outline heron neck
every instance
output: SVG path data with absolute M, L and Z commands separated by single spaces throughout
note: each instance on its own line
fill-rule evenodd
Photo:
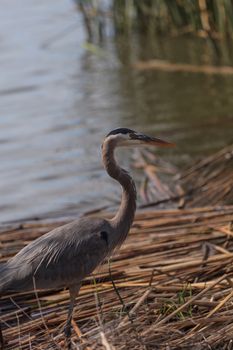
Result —
M 120 207 L 111 222 L 114 227 L 121 237 L 118 239 L 120 244 L 125 238 L 129 230 L 134 219 L 136 208 L 136 200 L 137 196 L 135 184 L 133 180 L 126 170 L 119 167 L 115 160 L 114 155 L 114 150 L 116 146 L 114 140 L 106 142 L 106 140 L 102 146 L 102 154 L 104 166 L 108 174 L 117 181 L 119 182 L 122 187 L 122 195 Z

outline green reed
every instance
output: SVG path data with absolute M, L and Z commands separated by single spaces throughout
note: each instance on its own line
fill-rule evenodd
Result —
M 161 33 L 180 34 L 191 33 L 202 36 L 224 37 L 233 35 L 233 1 L 229 0 L 113 0 L 113 16 L 116 30 L 124 32 L 135 29 L 142 33 Z

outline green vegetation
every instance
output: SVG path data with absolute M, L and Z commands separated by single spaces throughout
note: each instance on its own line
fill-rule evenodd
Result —
M 101 38 L 104 34 L 105 20 L 108 16 L 113 19 L 113 25 L 116 34 L 129 32 L 135 30 L 142 34 L 170 34 L 168 35 L 193 34 L 203 37 L 220 38 L 233 36 L 233 2 L 230 0 L 115 0 L 109 1 L 110 5 L 109 9 L 101 7 L 101 3 L 93 0 L 76 0 L 80 10 L 83 14 L 84 22 L 89 38 L 93 38 L 93 33 L 96 31 Z
M 183 305 L 187 302 L 187 298 L 192 298 L 192 287 L 191 285 L 187 285 L 186 287 L 181 290 L 177 292 L 176 299 L 166 299 L 162 305 L 160 311 L 162 315 L 166 315 L 170 314 L 176 310 L 182 305 Z M 192 319 L 192 313 L 193 307 L 192 305 L 188 305 L 186 310 L 184 311 L 177 312 L 176 317 L 179 320 L 183 320 L 187 317 L 191 317 Z
M 115 0 L 113 3 L 113 11 L 115 26 L 117 31 L 127 31 L 133 28 L 143 33 L 171 34 L 175 35 L 178 34 L 193 33 L 200 36 L 225 37 L 233 36 L 233 2 L 230 0 L 146 0 Z

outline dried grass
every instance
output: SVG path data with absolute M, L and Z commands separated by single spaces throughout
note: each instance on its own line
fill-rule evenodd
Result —
M 233 233 L 232 228 L 233 206 L 220 204 L 230 198 L 218 192 L 213 196 L 210 183 L 214 189 L 219 176 L 228 179 L 222 182 L 223 189 L 227 181 L 232 181 L 228 174 L 227 167 L 218 167 L 224 153 L 219 152 L 219 157 L 210 158 L 194 166 L 179 179 L 184 192 L 184 204 L 187 208 L 155 210 L 150 208 L 138 211 L 134 224 L 126 241 L 118 253 L 112 258 L 110 265 L 106 264 L 84 281 L 74 314 L 72 340 L 73 348 L 90 350 L 99 349 L 111 350 L 120 349 L 214 349 L 233 349 Z M 65 344 L 62 329 L 66 320 L 69 297 L 67 290 L 48 291 L 3 295 L 1 299 L 1 311 L 0 316 L 4 335 L 7 342 L 6 349 L 63 349 Z M 67 220 L 28 222 L 0 227 L 1 261 L 3 262 L 32 240 L 66 221 Z M 218 205 L 212 205 L 210 200 L 208 207 L 188 208 L 193 203 L 198 204 L 204 200 L 200 190 L 204 185 L 207 190 L 204 194 L 217 201 Z M 156 190 L 149 192 L 149 196 L 160 193 L 161 198 L 166 195 L 171 196 L 171 190 L 158 181 L 152 182 Z M 197 179 L 195 190 L 187 194 L 184 183 L 190 184 L 197 169 L 204 174 Z M 146 175 L 150 174 L 147 190 L 148 192 L 154 176 L 147 167 Z M 159 164 L 160 168 L 173 172 L 172 167 Z M 94 215 L 108 217 L 112 214 L 102 212 Z M 216 176 L 211 176 L 214 170 L 213 163 L 217 167 Z M 202 180 L 205 176 L 208 181 L 203 184 Z M 176 205 L 181 199 L 176 198 Z
M 157 211 L 151 210 L 139 211 L 129 236 L 118 255 L 114 256 L 111 262 L 111 272 L 117 289 L 124 303 L 124 307 L 115 293 L 106 263 L 95 274 L 95 284 L 92 276 L 85 281 L 78 300 L 73 325 L 73 343 L 78 344 L 81 349 L 166 349 L 176 349 L 194 346 L 201 349 L 222 347 L 232 342 L 233 322 L 233 265 L 233 233 L 229 227 L 233 219 L 233 206 L 225 207 Z M 25 293 L 3 296 L 1 300 L 2 307 L 1 318 L 4 328 L 4 334 L 8 343 L 6 349 L 41 349 L 49 349 L 62 348 L 64 344 L 62 330 L 65 320 L 69 299 L 67 290 L 38 292 L 40 304 L 35 293 Z M 58 223 L 26 223 L 18 227 L 8 227 L 1 231 L 2 251 L 7 252 L 10 243 L 12 256 L 20 249 L 18 242 L 22 242 L 22 237 L 27 237 L 25 244 L 56 226 Z M 4 254 L 1 260 L 8 258 L 10 254 Z
M 178 170 L 160 159 L 147 150 L 136 154 L 137 161 L 133 164 L 137 168 L 141 168 L 144 173 L 144 180 L 141 186 L 140 196 L 143 203 L 143 207 L 149 207 L 165 203 L 179 208 L 184 207 L 188 208 L 203 207 L 214 205 L 233 204 L 233 145 L 230 145 L 218 152 L 197 162 L 185 171 L 177 175 Z M 164 175 L 170 175 L 168 185 L 160 180 L 160 172 Z
M 178 72 L 199 73 L 211 75 L 226 75 L 228 76 L 233 74 L 233 67 L 229 66 L 224 66 L 202 65 L 184 64 L 178 63 L 174 63 L 167 61 L 163 60 L 159 60 L 153 59 L 154 60 L 140 61 L 137 62 L 132 66 L 136 69 L 140 71 L 143 70 L 156 70 L 170 72 Z

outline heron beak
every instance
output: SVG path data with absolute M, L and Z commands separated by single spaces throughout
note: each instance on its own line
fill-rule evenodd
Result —
M 165 147 L 174 147 L 175 145 L 176 144 L 157 138 L 148 136 L 143 134 L 135 133 L 136 134 L 131 134 L 130 136 L 132 140 L 136 140 L 140 142 L 141 143 L 154 146 Z

